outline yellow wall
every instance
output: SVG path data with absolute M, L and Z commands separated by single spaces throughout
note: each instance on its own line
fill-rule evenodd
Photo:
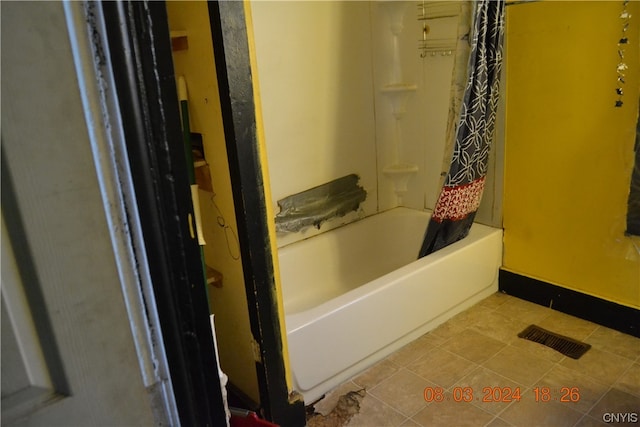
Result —
M 170 30 L 187 30 L 188 49 L 173 53 L 176 76 L 184 75 L 187 83 L 189 96 L 191 131 L 203 134 L 206 158 L 209 164 L 214 194 L 200 191 L 200 200 L 204 233 L 207 244 L 204 248 L 206 263 L 223 274 L 223 288 L 209 288 L 210 305 L 215 317 L 221 367 L 232 383 L 256 402 L 260 402 L 257 380 L 242 266 L 236 235 L 237 231 L 220 106 L 207 4 L 203 1 L 167 2 Z
M 509 5 L 507 9 L 505 172 L 504 215 L 504 269 L 635 308 L 640 308 L 640 264 L 638 242 L 624 236 L 627 201 L 632 164 L 639 91 L 639 42 L 640 2 L 630 2 L 628 7 L 633 17 L 628 33 L 630 41 L 626 48 L 627 76 L 623 108 L 615 108 L 616 66 L 619 61 L 617 43 L 622 34 L 622 1 L 575 1 L 571 2 L 543 2 Z

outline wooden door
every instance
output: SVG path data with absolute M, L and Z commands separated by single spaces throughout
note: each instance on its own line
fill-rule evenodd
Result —
M 154 402 L 154 386 L 148 387 L 143 380 L 111 242 L 89 142 L 62 4 L 58 2 L 10 2 L 1 4 L 2 35 L 2 332 L 2 425 L 153 425 L 167 420 L 161 402 Z

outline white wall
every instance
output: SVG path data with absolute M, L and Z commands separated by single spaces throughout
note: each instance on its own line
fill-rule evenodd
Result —
M 351 173 L 357 173 L 368 195 L 360 212 L 323 224 L 321 232 L 351 220 L 398 206 L 391 182 L 381 171 L 393 162 L 395 122 L 388 99 L 380 90 L 391 82 L 393 43 L 386 12 L 378 2 L 339 1 L 253 1 L 252 9 L 262 106 L 274 209 L 278 213 L 277 200 L 325 183 Z M 422 37 L 422 24 L 417 18 L 417 2 L 407 2 L 400 47 L 403 82 L 417 85 L 417 91 L 409 98 L 406 115 L 400 122 L 400 161 L 416 164 L 420 171 L 410 180 L 408 193 L 403 197 L 403 205 L 418 209 L 433 208 L 439 192 L 439 177 L 442 165 L 454 56 L 431 55 L 421 58 L 417 43 Z M 458 19 L 454 17 L 430 21 L 430 38 L 443 39 L 456 37 Z M 295 234 L 278 235 L 279 246 L 317 234 L 319 230 L 309 229 Z
M 279 211 L 275 201 L 352 173 L 360 175 L 360 184 L 368 193 L 367 199 L 361 206 L 365 215 L 377 212 L 376 159 L 371 47 L 369 4 L 365 2 L 259 2 L 252 2 L 252 10 L 266 140 L 272 193 L 275 212 Z M 313 234 L 314 229 L 296 235 Z
M 400 36 L 400 50 L 403 82 L 416 85 L 416 92 L 409 97 L 405 115 L 400 121 L 400 162 L 416 164 L 420 170 L 411 178 L 402 205 L 416 209 L 433 208 L 439 193 L 439 177 L 443 158 L 452 74 L 455 55 L 429 54 L 422 59 L 418 41 L 422 38 L 422 22 L 417 19 L 417 2 L 408 2 L 404 17 L 404 28 Z M 374 64 L 376 107 L 376 126 L 378 159 L 379 206 L 381 211 L 397 206 L 397 200 L 392 183 L 382 172 L 383 168 L 393 163 L 395 121 L 388 98 L 380 91 L 384 86 L 393 82 L 390 63 L 393 57 L 392 34 L 389 28 L 389 15 L 380 2 L 371 2 L 372 28 L 374 43 Z M 453 17 L 427 21 L 430 29 L 428 39 L 452 39 L 456 38 L 458 18 Z

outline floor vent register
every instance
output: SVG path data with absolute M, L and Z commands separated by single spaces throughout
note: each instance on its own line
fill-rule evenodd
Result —
M 566 356 L 574 359 L 578 359 L 586 353 L 591 348 L 590 344 L 584 343 L 574 339 L 546 330 L 535 325 L 531 325 L 517 335 L 518 337 L 542 344 L 559 352 Z

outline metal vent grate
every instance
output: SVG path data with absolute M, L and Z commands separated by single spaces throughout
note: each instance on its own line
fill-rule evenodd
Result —
M 542 344 L 555 350 L 565 355 L 574 359 L 578 359 L 588 351 L 592 346 L 574 339 L 557 334 L 534 325 L 530 325 L 517 336 L 541 344 Z

